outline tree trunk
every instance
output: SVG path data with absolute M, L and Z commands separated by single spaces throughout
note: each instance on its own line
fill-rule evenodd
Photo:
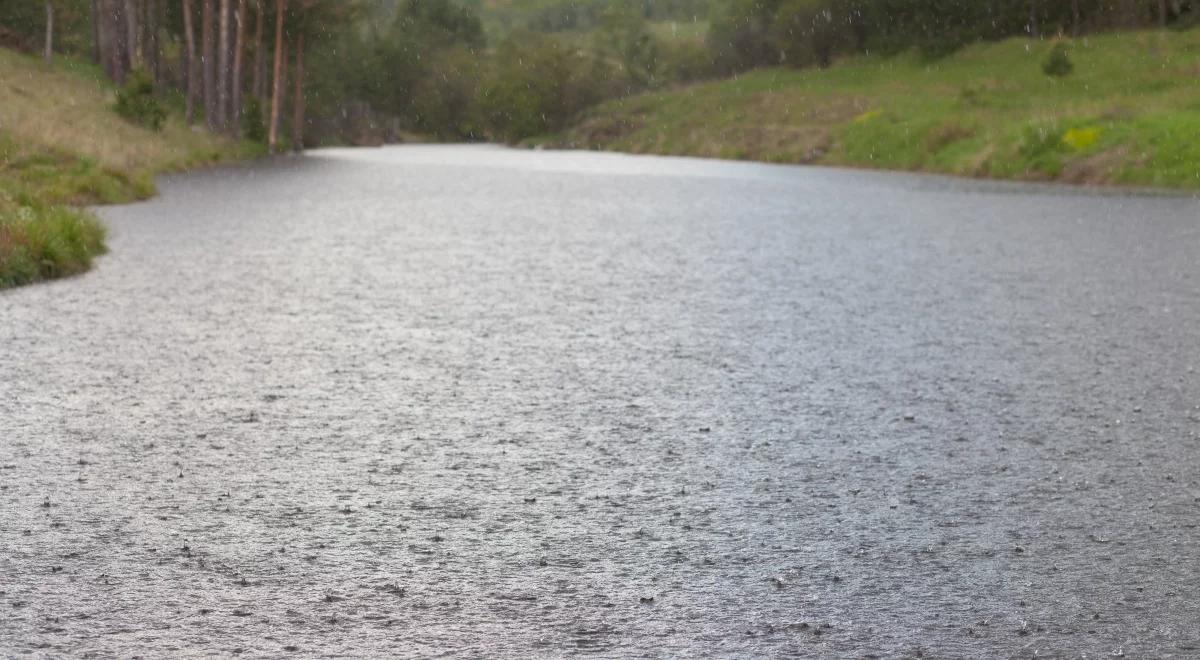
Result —
M 124 0 L 124 25 L 126 33 L 126 42 L 128 50 L 128 66 L 130 70 L 139 68 L 143 66 L 142 47 L 138 22 L 138 16 L 136 0 Z
M 90 0 L 91 33 L 92 35 L 92 59 L 94 63 L 101 64 L 100 33 L 100 18 L 99 13 L 98 0 Z
M 294 106 L 292 133 L 292 147 L 294 152 L 298 153 L 303 151 L 304 147 L 303 142 L 305 102 L 303 89 L 304 77 L 304 33 L 302 29 L 297 31 L 296 42 L 294 81 L 295 85 L 293 102 Z
M 263 38 L 264 34 L 264 15 L 263 0 L 255 0 L 256 10 L 254 48 L 255 52 L 252 91 L 255 97 L 259 100 L 260 108 L 265 105 L 264 101 L 266 93 L 264 81 L 265 77 L 263 68 L 265 63 Z M 242 0 L 246 3 L 250 0 Z
M 127 34 L 122 0 L 103 0 L 100 6 L 101 20 L 100 25 L 102 58 L 106 72 L 113 81 L 120 85 L 124 84 L 126 74 L 128 70 L 128 53 Z
M 226 129 L 228 125 L 230 54 L 230 41 L 229 20 L 230 0 L 220 0 L 218 15 L 219 36 L 217 74 L 217 112 L 216 123 L 222 129 Z
M 1038 4 L 1037 0 L 1030 0 L 1029 5 L 1029 26 L 1030 36 L 1033 38 L 1040 38 L 1040 31 L 1038 21 Z
M 53 57 L 54 10 L 51 0 L 45 0 L 46 21 L 46 25 L 44 49 L 44 57 L 46 64 L 51 64 Z
M 206 123 L 210 129 L 215 129 L 217 114 L 216 72 L 215 61 L 216 48 L 214 30 L 214 6 L 215 0 L 202 0 L 201 35 L 201 60 L 203 87 L 203 99 L 206 118 Z
M 284 14 L 287 0 L 276 0 L 276 13 L 274 63 L 270 120 L 268 135 L 268 148 L 270 153 L 276 153 L 279 129 L 280 109 L 282 100 L 284 64 L 283 41 Z
M 235 15 L 236 27 L 236 33 L 232 77 L 232 113 L 231 122 L 232 134 L 236 137 L 240 137 L 241 133 L 242 97 L 243 87 L 242 78 L 246 31 L 245 26 L 247 15 L 247 0 L 237 0 L 237 10 Z
M 1167 27 L 1169 15 L 1168 0 L 1159 0 L 1158 4 L 1159 6 L 1159 22 L 1160 28 L 1164 29 Z
M 110 80 L 115 80 L 116 72 L 113 66 L 112 52 L 114 48 L 112 36 L 108 28 L 111 18 L 108 5 L 111 0 L 95 0 L 97 4 L 96 20 L 94 25 L 97 60 Z
M 1072 18 L 1072 36 L 1078 38 L 1081 32 L 1081 13 L 1079 0 L 1071 0 Z
M 146 57 L 149 70 L 157 88 L 161 84 L 160 47 L 158 13 L 158 0 L 145 0 L 144 15 L 144 21 L 146 40 Z
M 187 61 L 186 78 L 186 120 L 189 126 L 194 123 L 195 115 L 195 102 L 197 82 L 198 77 L 193 20 L 193 5 L 192 0 L 182 0 L 182 8 L 184 27 L 185 44 Z

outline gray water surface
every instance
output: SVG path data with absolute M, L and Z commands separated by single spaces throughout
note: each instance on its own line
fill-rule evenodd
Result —
M 478 657 L 642 656 L 959 657 L 1200 657 L 1200 200 L 849 171 L 599 154 L 424 146 L 336 151 L 166 179 L 158 200 L 99 211 L 113 229 L 112 253 L 83 277 L 0 293 L 0 656 L 427 656 L 441 653 Z

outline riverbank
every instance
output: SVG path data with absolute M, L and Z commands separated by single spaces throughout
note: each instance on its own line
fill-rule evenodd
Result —
M 540 142 L 559 147 L 905 170 L 979 177 L 1200 189 L 1200 105 L 1200 31 L 1115 33 L 1059 42 L 1016 39 L 973 46 L 947 58 L 931 62 L 916 55 L 850 57 L 825 70 L 764 69 L 730 79 L 637 96 L 604 104 L 588 113 L 574 129 Z M 1064 44 L 1074 71 L 1060 78 L 1045 74 L 1042 67 L 1056 43 Z
M 92 65 L 61 57 L 51 67 L 36 58 L 0 48 L 0 171 L 0 288 L 75 274 L 88 269 L 93 258 L 105 251 L 103 225 L 81 206 L 136 201 L 154 195 L 154 175 L 249 157 L 261 153 L 261 148 L 188 127 L 178 112 L 171 112 L 160 133 L 126 122 L 112 110 L 115 90 Z

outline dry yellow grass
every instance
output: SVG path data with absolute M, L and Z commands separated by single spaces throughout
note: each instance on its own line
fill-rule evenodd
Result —
M 70 205 L 123 202 L 144 198 L 154 193 L 153 174 L 261 153 L 262 148 L 187 127 L 178 114 L 169 116 L 163 131 L 157 132 L 127 122 L 114 112 L 115 90 L 93 67 L 62 57 L 49 67 L 39 59 L 0 49 L 0 288 L 78 273 L 88 269 L 94 257 L 105 252 L 104 227 L 88 212 Z
M 38 59 L 0 48 L 0 132 L 25 149 L 42 149 L 73 155 L 94 161 L 102 168 L 130 173 L 175 169 L 206 161 L 215 160 L 236 149 L 232 141 L 201 130 L 193 131 L 176 115 L 169 117 L 163 132 L 157 133 L 125 121 L 113 112 L 114 91 L 111 85 L 100 79 L 98 71 L 68 61 L 48 67 Z

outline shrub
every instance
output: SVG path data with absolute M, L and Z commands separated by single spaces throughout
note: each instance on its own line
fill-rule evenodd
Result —
M 582 111 L 604 99 L 616 95 L 623 76 L 614 71 L 610 63 L 586 53 L 567 48 L 550 37 L 529 33 L 513 36 L 498 48 L 495 67 L 481 91 L 478 105 L 490 136 L 513 143 L 533 136 L 561 130 Z
M 117 91 L 116 112 L 125 119 L 156 131 L 161 130 L 166 118 L 166 110 L 155 95 L 153 79 L 146 71 L 140 69 L 130 72 L 123 87 Z
M 265 143 L 267 139 L 267 132 L 262 105 L 258 98 L 252 95 L 247 102 L 241 117 L 241 126 L 242 136 L 246 139 L 258 143 Z
M 828 3 L 821 0 L 788 0 L 779 9 L 774 19 L 775 38 L 787 64 L 792 67 L 803 68 L 814 64 L 822 68 L 828 68 L 832 63 L 835 51 L 843 47 L 846 37 L 844 24 L 837 20 Z
M 481 139 L 484 134 L 476 105 L 482 74 L 476 58 L 464 48 L 452 48 L 429 57 L 430 74 L 417 83 L 410 110 L 412 122 L 418 130 L 445 139 L 463 138 L 470 139 Z
M 1057 43 L 1052 49 L 1042 65 L 1042 69 L 1045 74 L 1052 77 L 1064 77 L 1071 74 L 1074 68 L 1073 64 L 1069 58 L 1066 46 L 1061 43 Z

